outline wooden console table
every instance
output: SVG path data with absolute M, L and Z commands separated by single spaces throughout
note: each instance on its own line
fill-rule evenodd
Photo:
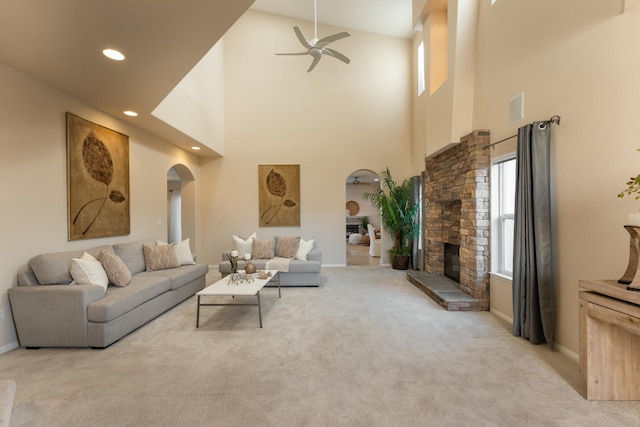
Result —
M 579 284 L 579 321 L 580 395 L 589 400 L 640 400 L 640 292 L 627 290 L 626 285 L 620 284 L 615 280 L 581 280 Z

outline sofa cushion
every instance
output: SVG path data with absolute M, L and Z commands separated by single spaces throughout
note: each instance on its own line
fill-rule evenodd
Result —
M 88 305 L 87 310 L 87 316 L 89 321 L 96 322 L 107 322 L 111 321 L 170 289 L 171 284 L 169 279 L 157 276 L 149 276 L 137 273 L 126 287 L 109 287 L 104 297 Z
M 254 238 L 253 241 L 252 258 L 261 259 L 269 259 L 275 256 L 274 248 L 275 250 L 275 243 L 274 239 L 260 239 Z
M 139 275 L 143 277 L 147 276 L 150 277 L 163 277 L 169 279 L 171 283 L 171 289 L 173 290 L 181 287 L 206 274 L 209 268 L 207 264 L 196 264 L 192 265 L 186 265 L 175 269 L 157 270 L 140 273 Z
M 146 267 L 146 271 L 162 270 L 176 268 L 180 266 L 176 256 L 174 248 L 170 245 L 143 245 L 143 250 Z
M 41 254 L 36 256 L 29 261 L 29 265 L 40 285 L 68 284 L 73 280 L 70 274 L 71 259 L 81 257 L 84 251 L 70 251 Z M 101 250 L 113 248 L 109 245 L 102 245 L 85 251 L 95 257 Z
M 289 267 L 288 273 L 320 273 L 321 269 L 321 263 L 316 261 L 291 260 Z
M 132 275 L 139 273 L 146 270 L 144 255 L 142 245 L 145 244 L 151 245 L 156 242 L 151 241 L 149 242 L 140 242 L 116 244 L 113 247 L 114 252 L 122 259 Z
M 38 255 L 30 260 L 29 264 L 40 284 L 44 285 L 61 284 L 67 284 L 71 282 L 72 278 L 70 274 L 70 269 L 71 259 L 78 258 L 82 255 L 83 251 L 71 251 L 67 252 L 63 252 L 43 254 Z
M 101 263 L 109 279 L 110 283 L 118 287 L 124 287 L 129 283 L 132 277 L 131 273 L 121 258 L 113 252 L 108 250 L 104 250 L 99 253 L 97 258 Z
M 280 239 L 277 254 L 277 256 L 280 257 L 292 259 L 296 257 L 296 255 L 300 242 L 300 237 L 284 237 Z

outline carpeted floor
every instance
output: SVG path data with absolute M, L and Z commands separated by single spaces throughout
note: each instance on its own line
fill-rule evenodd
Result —
M 276 288 L 265 289 L 262 294 L 264 328 L 259 329 L 256 307 L 203 307 L 200 328 L 195 329 L 195 298 L 190 299 L 104 350 L 68 349 L 15 350 L 0 356 L 0 378 L 15 379 L 17 386 L 11 426 L 385 426 L 640 426 L 640 402 L 587 402 L 577 393 L 578 367 L 575 362 L 558 353 L 511 336 L 508 327 L 488 312 L 446 312 L 406 280 L 406 273 L 378 267 L 323 268 L 323 284 L 318 288 L 285 288 L 279 301 Z

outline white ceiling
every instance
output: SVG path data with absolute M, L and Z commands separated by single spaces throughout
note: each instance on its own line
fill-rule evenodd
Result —
M 178 1 L 132 0 L 0 0 L 0 62 L 104 112 L 161 137 L 174 144 L 187 149 L 198 142 L 151 115 L 154 109 L 250 6 L 254 0 L 182 0 Z M 329 24 L 351 29 L 410 37 L 411 29 L 411 0 L 318 0 L 318 20 Z M 254 9 L 313 21 L 313 0 L 256 0 Z M 128 57 L 124 62 L 108 61 L 101 53 L 104 48 L 118 48 Z M 141 115 L 133 119 L 122 115 L 123 110 L 137 110 Z M 202 150 L 201 155 L 211 155 L 211 151 Z
M 350 29 L 403 38 L 411 38 L 413 34 L 412 27 L 412 0 L 316 0 L 318 22 L 344 28 L 346 30 Z M 251 8 L 256 10 L 310 21 L 314 21 L 314 0 L 256 0 Z

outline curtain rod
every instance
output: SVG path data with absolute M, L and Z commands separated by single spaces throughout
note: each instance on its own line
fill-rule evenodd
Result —
M 556 124 L 559 125 L 560 123 L 561 117 L 557 115 L 554 115 L 548 120 L 541 122 L 540 125 L 552 124 Z M 491 144 L 484 148 L 490 148 L 495 146 L 496 145 L 506 141 L 517 137 L 518 135 L 516 134 L 511 136 L 510 136 L 501 140 Z

